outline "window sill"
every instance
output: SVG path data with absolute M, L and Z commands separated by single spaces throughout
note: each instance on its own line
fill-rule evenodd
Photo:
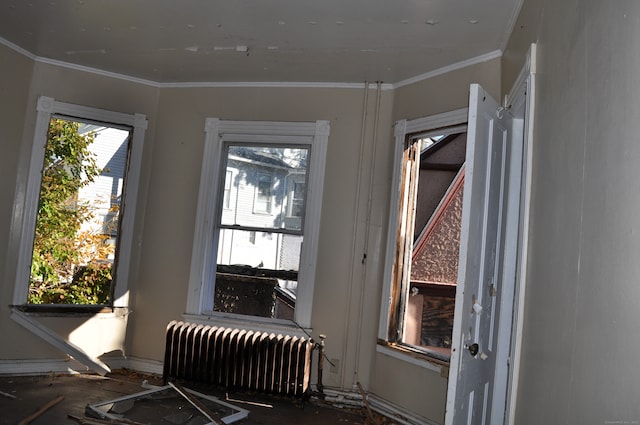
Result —
M 221 313 L 213 313 L 209 315 L 203 314 L 200 315 L 184 313 L 182 318 L 187 322 L 205 325 L 248 330 L 302 337 L 307 339 L 311 338 L 312 333 L 312 329 L 308 328 L 303 328 L 291 321 L 285 320 L 278 320 Z
M 406 346 L 395 344 L 379 339 L 376 348 L 377 352 L 424 368 L 438 372 L 442 374 L 444 373 L 448 374 L 449 362 L 438 359 L 431 356 L 426 352 L 415 349 L 412 349 Z
M 25 304 L 21 305 L 13 305 L 10 309 L 22 312 L 30 316 L 53 317 L 90 317 L 98 314 L 103 315 L 109 314 L 118 317 L 125 317 L 128 313 L 128 307 L 113 307 L 105 305 L 80 305 L 34 304 Z

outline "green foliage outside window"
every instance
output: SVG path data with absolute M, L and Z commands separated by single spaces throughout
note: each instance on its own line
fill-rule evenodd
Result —
M 96 157 L 88 148 L 94 140 L 94 133 L 80 135 L 79 130 L 80 123 L 59 119 L 52 119 L 49 128 L 44 160 L 36 224 L 28 301 L 32 304 L 108 304 L 112 276 L 110 263 L 106 260 L 113 251 L 113 246 L 105 243 L 109 235 L 82 230 L 82 225 L 94 218 L 89 205 L 78 201 L 78 190 L 94 181 L 101 171 L 97 165 Z

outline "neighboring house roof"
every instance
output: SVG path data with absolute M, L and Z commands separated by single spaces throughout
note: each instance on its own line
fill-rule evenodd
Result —
M 267 151 L 259 151 L 254 148 L 250 148 L 243 146 L 229 146 L 229 155 L 239 157 L 250 161 L 254 163 L 268 166 L 288 169 L 293 168 L 291 165 L 286 162 L 279 156 Z
M 464 166 L 454 180 L 417 240 L 413 253 L 411 268 L 411 281 L 415 282 L 456 284 L 458 267 L 464 179 Z

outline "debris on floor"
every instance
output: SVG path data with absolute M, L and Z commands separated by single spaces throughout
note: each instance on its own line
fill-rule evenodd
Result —
M 105 401 L 112 401 L 150 390 L 161 388 L 164 384 L 160 376 L 121 369 L 116 370 L 104 377 L 92 374 L 53 374 L 33 376 L 0 376 L 0 391 L 14 397 L 0 396 L 0 425 L 15 425 L 58 397 L 64 398 L 35 418 L 29 425 L 135 425 L 136 419 L 127 415 L 112 418 L 94 417 L 100 415 L 88 414 L 87 406 L 104 406 Z M 301 404 L 290 398 L 247 392 L 234 392 L 227 394 L 212 387 L 186 385 L 194 392 L 216 398 L 218 402 L 214 405 L 197 396 L 197 399 L 203 401 L 209 410 L 216 411 L 218 404 L 225 403 L 232 405 L 236 413 L 241 410 L 251 411 L 246 418 L 236 420 L 236 425 L 288 425 L 292 424 L 319 425 L 375 425 L 367 419 L 360 408 L 338 408 L 317 399 L 312 399 Z M 138 421 L 145 424 L 172 424 L 184 423 L 188 416 L 175 415 L 171 417 L 175 422 L 160 421 Z M 213 423 L 196 409 L 195 417 L 203 421 L 192 424 Z M 125 409 L 126 403 L 114 409 Z
M 64 396 L 61 395 L 39 407 L 35 412 L 18 422 L 18 425 L 25 425 L 29 424 L 39 417 L 54 406 L 64 400 Z
M 87 416 L 116 421 L 128 420 L 132 423 L 141 423 L 145 424 L 164 423 L 175 425 L 200 425 L 210 423 L 221 425 L 233 423 L 248 416 L 249 411 L 238 407 L 212 396 L 197 392 L 172 383 L 168 385 L 155 388 L 110 400 L 88 405 L 86 411 Z

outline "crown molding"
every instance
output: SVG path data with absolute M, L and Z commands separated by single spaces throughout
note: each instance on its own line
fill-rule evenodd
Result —
M 163 83 L 99 69 L 52 59 L 37 56 L 30 52 L 1 37 L 0 44 L 5 46 L 37 62 L 79 71 L 149 86 L 157 88 L 311 88 L 334 89 L 364 89 L 368 83 L 312 82 L 185 82 Z M 502 56 L 502 50 L 496 50 L 485 54 L 459 62 L 395 83 L 381 83 L 379 87 L 383 90 L 393 90 L 460 69 L 488 61 Z M 368 89 L 375 90 L 376 84 L 370 84 Z
M 491 52 L 446 66 L 393 84 L 393 89 L 395 89 L 416 83 L 460 69 L 489 61 L 501 57 L 503 53 L 501 50 L 496 50 Z

